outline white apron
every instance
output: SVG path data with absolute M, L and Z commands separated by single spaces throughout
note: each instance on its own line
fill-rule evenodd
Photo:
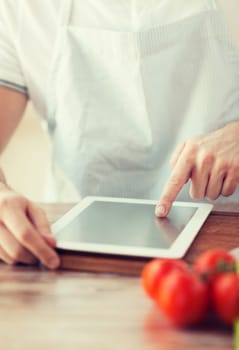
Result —
M 48 184 L 48 200 L 67 201 L 76 200 L 87 195 L 96 195 L 158 199 L 164 185 L 170 173 L 169 159 L 176 146 L 193 135 L 207 133 L 239 118 L 239 56 L 233 46 L 214 0 L 199 0 L 187 2 L 187 13 L 182 19 L 175 9 L 175 0 L 164 1 L 124 0 L 121 10 L 118 2 L 106 0 L 87 0 L 81 1 L 63 0 L 59 30 L 49 84 L 50 88 L 48 104 L 49 110 L 49 129 L 53 142 L 53 159 L 52 168 L 53 176 Z M 71 24 L 73 9 L 76 5 L 84 16 L 81 23 Z M 163 23 L 162 9 L 164 3 L 168 3 L 167 23 Z M 178 198 L 189 201 L 188 188 L 184 188 Z M 102 12 L 112 18 L 112 24 L 104 22 Z M 128 7 L 131 11 L 132 21 L 125 24 L 123 18 L 129 18 Z M 173 13 L 170 21 L 170 6 Z M 96 16 L 102 11 L 100 19 Z

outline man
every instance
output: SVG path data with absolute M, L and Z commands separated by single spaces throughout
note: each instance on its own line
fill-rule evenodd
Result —
M 97 195 L 156 199 L 163 189 L 155 214 L 161 217 L 166 216 L 178 194 L 180 199 L 189 200 L 189 190 L 185 184 L 191 181 L 190 196 L 199 199 L 207 198 L 214 200 L 222 196 L 238 195 L 236 191 L 239 180 L 239 123 L 238 119 L 239 97 L 239 56 L 231 41 L 215 1 L 205 0 L 152 1 L 148 3 L 143 0 L 114 2 L 99 0 L 74 1 L 70 0 L 0 0 L 0 146 L 3 151 L 20 120 L 29 97 L 46 120 L 53 145 L 52 165 L 48 180 L 47 200 L 71 201 L 87 195 Z M 1 173 L 0 209 L 0 258 L 8 263 L 21 262 L 31 264 L 39 260 L 51 269 L 59 266 L 59 259 L 54 251 L 55 240 L 50 236 L 50 229 L 44 212 L 26 198 L 15 193 L 8 185 L 3 173 Z M 170 175 L 168 164 L 173 153 L 171 164 L 173 169 Z

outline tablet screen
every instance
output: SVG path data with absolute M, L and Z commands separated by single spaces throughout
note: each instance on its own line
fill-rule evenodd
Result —
M 161 219 L 156 218 L 155 213 L 155 204 L 125 203 L 101 201 L 94 201 L 65 226 L 57 232 L 57 239 L 58 243 L 67 241 L 72 243 L 77 242 L 108 245 L 106 244 L 133 247 L 142 247 L 168 249 L 175 240 L 196 211 L 197 207 L 173 207 L 168 217 Z

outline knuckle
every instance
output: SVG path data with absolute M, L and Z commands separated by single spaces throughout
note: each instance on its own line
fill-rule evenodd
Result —
M 12 199 L 12 204 L 15 206 L 25 207 L 27 202 L 27 199 L 19 195 L 14 195 Z
M 0 209 L 2 210 L 10 206 L 11 204 L 11 198 L 8 196 L 3 196 L 5 197 L 1 197 L 0 200 Z
M 228 173 L 227 178 L 226 176 L 227 187 L 231 187 L 236 183 L 235 178 L 233 174 L 234 173 L 229 172 L 231 173 Z
M 209 153 L 203 152 L 202 157 L 201 164 L 202 162 L 202 167 L 204 168 L 210 166 L 214 163 L 215 159 L 215 156 L 211 153 Z
M 226 173 L 228 169 L 228 164 L 226 160 L 221 160 L 217 170 L 217 174 L 220 175 L 222 175 Z
M 196 155 L 191 154 L 191 155 L 189 154 L 185 159 L 185 164 L 187 168 L 191 168 L 193 167 L 195 163 Z
M 182 181 L 182 180 L 181 178 L 177 176 L 178 177 L 174 176 L 176 177 L 172 177 L 169 181 L 169 185 L 172 187 L 179 187 L 181 185 Z
M 0 200 L 0 209 L 2 210 L 7 209 L 10 207 L 22 206 L 25 205 L 26 201 L 22 196 L 15 194 L 8 194 L 6 195 L 1 197 Z
M 186 143 L 185 147 L 188 153 L 188 154 L 192 155 L 196 155 L 199 149 L 198 138 L 199 137 L 195 136 L 191 138 L 186 142 Z
M 25 243 L 31 241 L 32 236 L 32 232 L 30 228 L 27 228 L 23 229 L 20 233 L 20 237 L 21 241 Z
M 232 165 L 230 168 L 229 172 L 228 170 L 228 174 L 227 178 L 228 178 L 230 182 L 237 182 L 238 184 L 239 180 L 239 166 L 237 165 Z

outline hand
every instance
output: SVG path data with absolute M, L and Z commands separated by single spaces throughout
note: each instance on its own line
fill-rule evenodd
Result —
M 158 217 L 165 217 L 169 212 L 173 202 L 184 185 L 191 178 L 190 196 L 194 199 L 202 199 L 206 197 L 211 200 L 216 200 L 220 195 L 225 196 L 231 196 L 235 191 L 239 182 L 239 121 L 235 121 L 220 129 L 205 135 L 197 136 L 193 137 L 179 146 L 174 153 L 170 163 L 173 169 L 169 178 L 164 188 L 156 208 L 155 212 Z
M 42 209 L 23 197 L 16 193 L 4 184 L 1 184 L 0 191 L 0 259 L 9 264 L 14 264 L 19 262 L 27 264 L 35 264 L 39 261 L 49 268 L 54 269 L 58 267 L 60 263 L 59 258 L 54 249 L 56 243 L 54 238 L 50 234 L 50 227 L 46 215 Z

